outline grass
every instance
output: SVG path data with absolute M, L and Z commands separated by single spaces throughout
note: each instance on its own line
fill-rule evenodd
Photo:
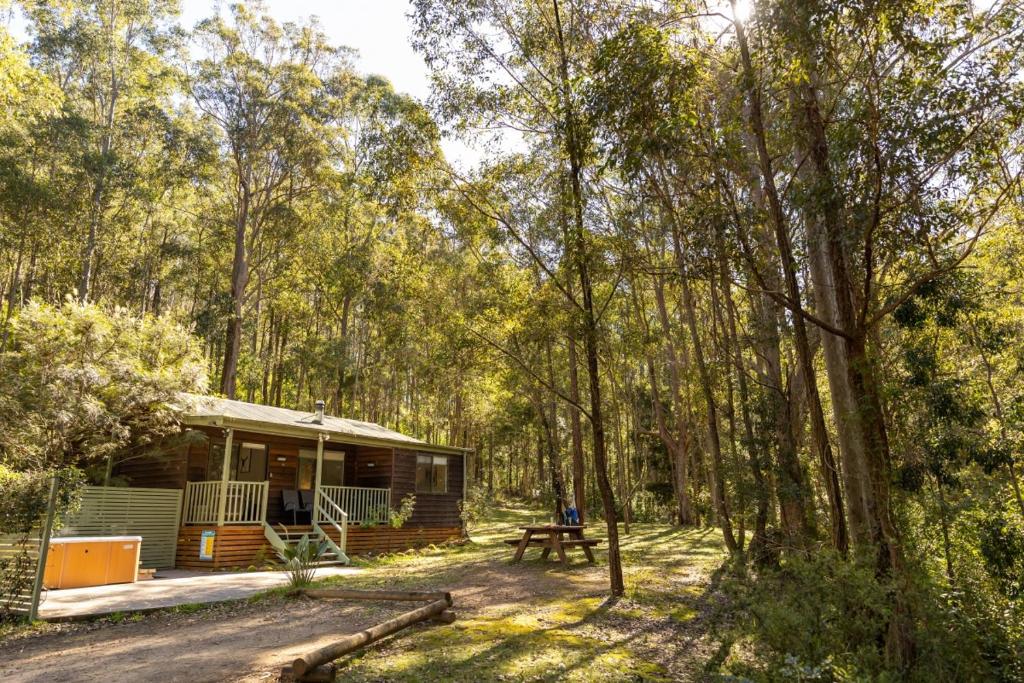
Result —
M 705 668 L 721 649 L 708 634 L 721 599 L 713 579 L 725 556 L 718 533 L 711 529 L 683 530 L 665 525 L 635 524 L 629 535 L 620 534 L 626 592 L 621 598 L 609 600 L 605 541 L 598 547 L 596 567 L 582 561 L 582 553 L 570 551 L 571 566 L 539 560 L 539 551 L 531 547 L 522 563 L 511 564 L 513 550 L 501 540 L 520 536 L 519 526 L 547 521 L 546 513 L 520 505 L 491 509 L 487 519 L 472 529 L 471 540 L 371 558 L 355 558 L 354 564 L 365 569 L 357 575 L 336 577 L 315 582 L 317 586 L 373 589 L 452 590 L 458 619 L 451 625 L 417 625 L 339 662 L 345 681 L 649 681 L 704 680 Z M 278 587 L 230 604 L 184 604 L 148 615 L 121 613 L 98 620 L 93 625 L 130 623 L 163 615 L 187 615 L 213 619 L 228 617 L 242 605 L 258 603 L 271 613 L 281 601 L 293 599 L 289 587 Z M 0 627 L 0 640 L 77 627 L 25 623 Z M 603 523 L 588 526 L 587 536 L 605 540 Z
M 702 677 L 701 653 L 715 649 L 707 641 L 704 620 L 715 598 L 707 582 L 724 557 L 719 535 L 710 530 L 682 530 L 662 525 L 634 524 L 631 535 L 621 535 L 627 595 L 617 600 L 608 599 L 605 551 L 598 552 L 598 567 L 587 566 L 576 552 L 570 568 L 538 560 L 531 550 L 522 564 L 510 564 L 512 549 L 500 541 L 517 536 L 521 525 L 545 521 L 546 514 L 520 507 L 495 509 L 488 520 L 471 530 L 471 542 L 383 556 L 358 562 L 367 570 L 357 576 L 322 580 L 318 585 L 369 588 L 453 589 L 459 618 L 452 626 L 417 626 L 340 662 L 345 681 L 466 681 L 489 680 L 544 681 L 664 681 Z M 588 536 L 605 538 L 599 524 L 588 529 Z

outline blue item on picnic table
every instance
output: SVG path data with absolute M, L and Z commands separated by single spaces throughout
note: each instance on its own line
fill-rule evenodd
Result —
M 579 518 L 578 511 L 574 507 L 570 507 L 565 510 L 564 514 L 565 520 L 567 525 L 579 525 Z

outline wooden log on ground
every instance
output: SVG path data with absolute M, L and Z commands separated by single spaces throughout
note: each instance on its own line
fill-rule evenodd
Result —
M 431 602 L 441 600 L 445 600 L 450 607 L 453 603 L 450 593 L 446 592 L 387 591 L 386 590 L 376 591 L 340 589 L 304 589 L 299 592 L 307 597 L 325 599 L 376 600 L 405 601 L 418 601 Z
M 456 612 L 450 610 L 446 610 L 431 618 L 431 621 L 448 624 L 453 623 L 456 619 Z
M 332 663 L 318 666 L 305 674 L 301 676 L 297 676 L 290 665 L 283 667 L 280 679 L 281 683 L 293 683 L 297 681 L 301 681 L 301 683 L 334 683 L 337 673 L 336 666 Z
M 447 610 L 450 605 L 448 600 L 440 599 L 358 633 L 349 635 L 336 642 L 305 654 L 295 659 L 292 664 L 292 671 L 295 676 L 300 678 L 322 664 L 331 662 L 352 651 L 381 639 L 415 623 L 429 619 Z

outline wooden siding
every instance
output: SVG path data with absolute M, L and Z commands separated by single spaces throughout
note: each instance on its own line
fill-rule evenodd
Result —
M 210 440 L 208 438 L 205 442 L 194 444 L 189 447 L 186 474 L 187 481 L 205 481 L 209 457 Z
M 392 507 L 398 507 L 402 498 L 411 493 L 415 495 L 415 504 L 412 515 L 407 524 L 413 527 L 461 527 L 462 523 L 458 506 L 463 497 L 464 481 L 463 455 L 448 455 L 448 492 L 443 494 L 415 492 L 416 460 L 417 452 L 396 449 L 394 458 L 392 488 Z
M 165 489 L 87 486 L 83 493 L 81 508 L 67 520 L 64 526 L 58 531 L 59 536 L 89 536 L 130 535 L 142 537 L 141 566 L 153 568 L 169 568 L 175 565 L 175 548 L 180 518 L 183 491 L 176 489 Z
M 124 479 L 129 486 L 143 488 L 166 488 L 183 489 L 186 483 L 189 463 L 188 449 L 184 446 L 174 452 L 166 455 L 137 457 L 117 464 L 113 471 L 114 475 Z
M 358 555 L 375 553 L 398 552 L 428 545 L 441 543 L 462 537 L 461 527 L 418 527 L 404 526 L 399 529 L 388 527 L 380 527 L 366 528 L 351 526 L 348 531 L 347 539 L 348 553 L 352 555 Z M 336 536 L 331 529 L 332 536 L 337 540 Z
M 196 570 L 218 570 L 250 567 L 259 561 L 277 560 L 276 554 L 266 541 L 261 527 L 190 527 L 180 527 L 177 545 L 177 568 Z M 459 527 L 442 527 L 420 528 L 406 526 L 400 529 L 382 526 L 367 528 L 352 526 L 348 529 L 348 555 L 395 552 L 461 538 L 462 532 Z M 214 560 L 199 560 L 199 548 L 202 530 L 215 530 Z M 339 535 L 331 528 L 329 533 L 337 543 Z M 293 529 L 311 531 L 311 527 L 293 527 Z
M 374 448 L 361 446 L 354 449 L 354 454 L 351 449 L 346 454 L 346 485 L 350 486 L 380 488 L 389 488 L 391 480 L 393 455 L 393 450 L 389 448 Z M 353 477 L 349 478 L 350 469 Z M 348 465 L 351 459 L 352 464 Z
M 299 456 L 299 448 L 291 446 L 270 445 L 269 449 L 268 476 L 269 485 L 267 515 L 267 521 L 272 524 L 279 522 L 291 523 L 292 519 L 291 513 L 284 513 L 282 491 L 286 489 L 295 489 Z
M 257 563 L 260 559 L 269 560 L 276 559 L 276 555 L 266 542 L 262 526 L 233 526 L 215 527 L 190 526 L 180 528 L 177 541 L 176 567 L 180 569 L 207 570 L 246 568 Z M 215 530 L 213 560 L 199 560 L 199 551 L 201 535 L 204 530 Z

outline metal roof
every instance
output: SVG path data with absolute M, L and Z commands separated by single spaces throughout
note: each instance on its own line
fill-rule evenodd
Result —
M 370 422 L 364 422 L 324 414 L 322 422 L 316 422 L 315 413 L 275 407 L 216 397 L 188 394 L 183 397 L 184 423 L 190 425 L 212 425 L 250 430 L 256 432 L 271 432 L 315 439 L 322 433 L 334 441 L 368 445 L 380 445 L 403 446 L 425 450 L 463 453 L 468 449 L 445 446 L 437 446 Z

